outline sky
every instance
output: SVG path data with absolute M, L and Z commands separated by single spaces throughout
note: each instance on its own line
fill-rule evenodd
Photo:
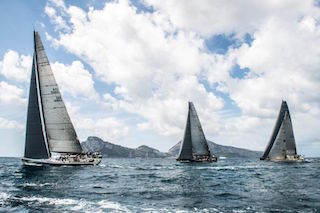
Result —
M 89 136 L 97 136 L 106 141 L 133 148 L 143 145 L 147 145 L 165 152 L 182 139 L 187 113 L 187 102 L 192 101 L 196 108 L 207 139 L 219 144 L 263 151 L 267 144 L 276 121 L 282 100 L 286 100 L 289 106 L 296 140 L 298 153 L 307 156 L 320 156 L 320 2 L 309 0 L 267 0 L 263 1 L 245 0 L 241 1 L 203 0 L 138 0 L 100 1 L 51 0 L 47 1 L 29 0 L 0 0 L 0 109 L 0 156 L 22 156 L 24 151 L 25 129 L 28 94 L 33 51 L 33 29 L 39 32 L 43 42 L 55 76 L 78 136 L 82 142 Z

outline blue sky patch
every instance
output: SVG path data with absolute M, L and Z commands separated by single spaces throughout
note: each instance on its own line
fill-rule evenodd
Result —
M 250 70 L 247 68 L 242 68 L 244 69 L 240 68 L 241 67 L 237 64 L 235 64 L 231 69 L 229 72 L 230 76 L 233 78 L 241 79 L 245 78 L 245 77 L 248 73 Z
M 250 46 L 253 41 L 253 39 L 251 35 L 249 34 L 245 34 L 241 40 L 237 38 L 236 38 L 234 34 L 228 35 L 222 34 L 218 34 L 220 35 L 215 35 L 210 38 L 205 40 L 205 44 L 209 51 L 213 53 L 222 54 L 226 54 L 228 50 L 230 47 L 235 48 L 237 48 L 241 46 L 241 44 L 246 43 Z
M 228 50 L 229 47 L 233 45 L 236 41 L 237 40 L 233 39 L 233 36 L 227 36 L 223 34 L 219 34 L 214 36 L 209 39 L 206 39 L 205 42 L 206 46 L 209 50 L 211 52 L 221 54 L 225 54 Z

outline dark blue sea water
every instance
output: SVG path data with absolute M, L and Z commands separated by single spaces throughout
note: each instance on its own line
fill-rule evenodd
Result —
M 171 159 L 104 159 L 99 166 L 79 167 L 43 167 L 35 168 L 23 166 L 21 161 L 16 158 L 0 158 L 0 212 L 151 212 L 320 212 L 320 160 L 313 159 L 311 163 L 297 164 L 287 164 L 264 162 L 257 160 L 221 160 L 216 163 L 183 164 Z

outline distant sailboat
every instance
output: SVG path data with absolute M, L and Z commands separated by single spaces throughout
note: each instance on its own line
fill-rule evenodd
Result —
M 34 32 L 34 52 L 31 76 L 26 127 L 25 150 L 23 161 L 28 165 L 41 165 L 45 164 L 56 165 L 95 165 L 101 162 L 101 155 L 97 153 L 82 153 L 82 148 L 78 139 L 76 132 L 68 114 L 67 110 L 61 96 L 59 89 L 52 71 L 38 32 Z
M 293 132 L 292 124 L 288 106 L 286 101 L 282 101 L 280 111 L 272 134 L 268 144 L 264 153 L 260 160 L 280 161 L 291 162 L 295 162 L 304 161 L 304 159 L 301 155 L 297 155 L 295 140 Z
M 208 144 L 201 126 L 201 124 L 197 114 L 194 106 L 192 102 L 188 102 L 188 115 L 183 139 L 181 143 L 179 154 L 177 160 L 180 161 L 186 161 L 191 162 L 189 161 L 204 162 L 217 161 L 217 158 L 213 155 L 211 153 L 209 149 Z

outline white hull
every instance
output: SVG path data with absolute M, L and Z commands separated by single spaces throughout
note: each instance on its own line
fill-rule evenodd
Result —
M 176 159 L 176 160 L 181 162 L 184 163 L 199 162 L 215 162 L 217 161 L 217 157 L 213 156 L 193 156 L 195 157 L 191 160 L 184 160 Z
M 67 160 L 53 159 L 52 158 L 46 159 L 36 159 L 26 158 L 22 158 L 22 162 L 23 161 L 25 165 L 32 166 L 43 166 L 47 165 L 58 166 L 72 166 L 91 165 L 97 165 L 101 162 L 101 158 L 94 158 L 81 160 L 77 161 Z
M 299 159 L 291 160 L 285 159 L 283 160 L 269 160 L 269 161 L 273 162 L 277 162 L 292 163 L 300 163 L 307 162 L 303 159 Z
M 301 163 L 306 162 L 303 156 L 299 155 L 287 155 L 285 159 L 271 159 L 269 158 L 268 160 L 273 162 L 277 162 L 292 163 Z

